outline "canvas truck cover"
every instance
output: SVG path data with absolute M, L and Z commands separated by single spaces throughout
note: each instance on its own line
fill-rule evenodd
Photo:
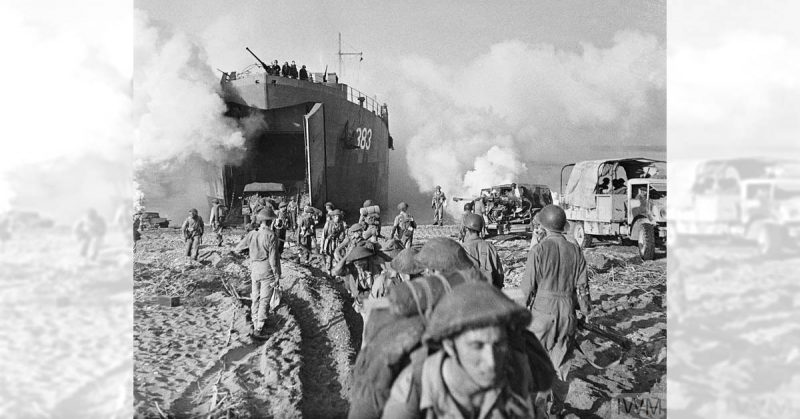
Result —
M 562 203 L 567 205 L 580 207 L 590 209 L 595 208 L 596 203 L 594 193 L 598 180 L 604 176 L 610 176 L 613 169 L 613 164 L 606 164 L 606 160 L 595 160 L 576 163 L 570 176 L 562 198 Z
M 262 192 L 272 193 L 281 192 L 285 191 L 284 185 L 280 183 L 271 183 L 258 182 L 245 185 L 244 190 L 245 193 Z
M 628 158 L 626 159 L 610 159 L 586 161 L 576 163 L 571 173 L 562 198 L 562 204 L 589 209 L 594 209 L 596 205 L 594 192 L 600 178 L 609 177 L 609 181 L 614 178 L 616 165 L 622 167 L 628 179 L 639 178 L 644 172 L 645 168 L 653 167 L 655 173 L 650 176 L 656 178 L 666 178 L 666 162 L 641 158 Z M 664 164 L 663 168 L 655 166 L 658 164 Z

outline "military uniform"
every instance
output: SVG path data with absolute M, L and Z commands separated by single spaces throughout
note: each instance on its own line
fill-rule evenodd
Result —
M 394 219 L 392 234 L 392 238 L 400 241 L 405 248 L 411 247 L 413 244 L 413 235 L 417 225 L 412 216 L 403 211 L 402 211 Z
M 222 246 L 223 242 L 222 229 L 222 223 L 221 225 L 223 207 L 218 203 L 212 204 L 212 206 L 209 218 L 209 222 L 211 226 L 212 231 L 215 235 L 217 246 Z
M 204 223 L 202 219 L 199 215 L 190 215 L 184 222 L 181 229 L 183 233 L 186 244 L 186 255 L 198 261 L 199 251 L 199 247 L 202 242 L 202 236 L 204 232 Z
M 431 208 L 434 209 L 434 216 L 433 225 L 442 225 L 443 221 L 443 214 L 444 206 L 446 201 L 446 197 L 444 193 L 438 188 L 434 193 L 431 203 Z
M 513 334 L 530 323 L 530 314 L 496 289 L 484 283 L 468 283 L 456 287 L 442 298 L 434 310 L 424 336 L 426 344 L 441 343 L 442 348 L 421 360 L 414 354 L 410 365 L 406 366 L 395 380 L 388 399 L 383 408 L 383 419 L 452 418 L 539 418 L 546 417 L 541 409 L 537 409 L 534 403 L 537 393 L 547 390 L 552 382 L 552 367 L 541 348 L 536 349 L 526 346 L 518 347 L 511 344 Z M 452 342 L 465 332 L 488 327 L 504 330 L 492 343 L 498 351 L 493 351 L 493 362 L 503 362 L 493 383 L 478 384 L 471 376 L 454 349 L 447 350 L 446 341 Z M 473 369 L 477 362 L 473 359 L 470 363 Z
M 527 265 L 520 285 L 523 295 L 528 296 L 529 308 L 533 315 L 533 321 L 529 328 L 539 339 L 549 354 L 554 366 L 557 368 L 560 381 L 554 386 L 554 402 L 558 407 L 566 397 L 568 386 L 565 381 L 569 370 L 568 359 L 574 346 L 577 323 L 576 310 L 576 301 L 584 315 L 589 315 L 589 288 L 586 273 L 586 264 L 582 251 L 578 245 L 567 240 L 563 233 L 549 232 L 547 237 L 533 247 L 529 254 Z
M 278 237 L 270 227 L 262 226 L 257 230 L 250 231 L 240 243 L 236 246 L 235 251 L 241 251 L 248 248 L 251 261 L 251 316 L 255 333 L 259 335 L 265 325 L 267 308 L 273 293 L 277 291 L 278 284 L 281 274 L 280 260 L 278 250 Z
M 463 247 L 468 255 L 475 260 L 480 270 L 495 287 L 502 288 L 504 283 L 504 272 L 501 260 L 495 247 L 490 243 L 479 237 L 473 237 L 463 242 Z

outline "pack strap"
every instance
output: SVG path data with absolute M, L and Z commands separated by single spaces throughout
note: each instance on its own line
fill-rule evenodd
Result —
M 422 285 L 426 295 L 426 317 L 428 317 L 432 314 L 433 306 L 433 292 L 430 285 L 426 280 L 419 281 Z
M 422 319 L 426 329 L 428 325 L 428 320 L 423 311 L 420 300 L 420 296 L 418 295 L 417 291 L 411 282 L 403 282 L 403 284 L 409 288 L 411 294 L 417 308 L 418 313 Z
M 443 286 L 446 293 L 448 293 L 452 292 L 452 287 L 447 279 L 442 275 L 438 273 L 435 273 L 434 276 L 439 279 Z

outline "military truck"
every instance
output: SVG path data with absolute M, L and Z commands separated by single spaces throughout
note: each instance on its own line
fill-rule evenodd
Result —
M 550 188 L 546 185 L 522 183 L 508 183 L 482 189 L 479 197 L 465 198 L 455 197 L 453 201 L 483 201 L 486 219 L 486 228 L 489 235 L 494 235 L 530 231 L 532 217 L 545 206 L 553 203 Z
M 169 225 L 169 221 L 167 218 L 161 217 L 158 212 L 142 212 L 140 217 L 142 229 L 150 229 L 167 228 Z
M 800 235 L 800 162 L 786 160 L 753 158 L 739 158 L 670 163 L 692 178 L 680 183 L 687 187 L 676 195 L 678 199 L 670 216 L 670 242 L 692 238 L 705 237 L 743 239 L 756 245 L 763 256 L 776 253 L 787 247 L 797 246 Z
M 572 168 L 565 190 L 561 191 L 561 205 L 565 210 L 570 226 L 570 233 L 583 248 L 590 247 L 594 239 L 613 239 L 626 241 L 631 240 L 637 242 L 640 256 L 646 260 L 654 259 L 656 246 L 666 244 L 667 223 L 666 214 L 666 194 L 667 190 L 666 169 L 666 162 L 643 158 L 619 158 L 578 162 L 563 166 L 561 171 L 562 189 L 565 169 Z

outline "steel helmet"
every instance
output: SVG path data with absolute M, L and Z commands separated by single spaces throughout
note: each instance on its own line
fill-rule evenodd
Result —
M 323 205 L 326 207 L 329 207 L 334 208 L 334 204 L 331 202 L 327 202 Z
M 417 262 L 415 257 L 418 252 L 414 249 L 409 247 L 400 251 L 398 255 L 391 261 L 390 266 L 396 271 L 401 274 L 414 275 L 418 274 L 424 271 L 424 268 Z
M 426 268 L 447 272 L 467 269 L 474 266 L 468 255 L 460 244 L 454 240 L 446 237 L 434 237 L 426 242 L 415 259 Z
M 369 207 L 374 205 L 372 200 L 369 200 L 369 199 L 365 201 L 363 205 L 364 208 Z
M 534 218 L 534 220 L 543 226 L 547 230 L 555 232 L 564 232 L 567 222 L 565 211 L 561 207 L 554 205 L 546 205 Z
M 270 207 L 265 207 L 265 208 L 259 211 L 256 216 L 256 219 L 259 223 L 263 221 L 269 220 L 273 220 L 277 218 L 272 208 Z
M 472 202 L 468 202 L 464 204 L 464 211 L 470 211 L 474 210 L 474 203 Z
M 441 186 L 438 185 L 434 188 L 437 190 L 441 190 Z
M 438 342 L 458 335 L 465 331 L 476 328 L 491 326 L 508 326 L 512 328 L 525 328 L 530 322 L 532 317 L 531 312 L 524 307 L 516 303 L 491 284 L 481 281 L 465 283 L 457 286 L 440 300 L 433 311 L 430 322 L 424 337 L 425 343 Z
M 467 214 L 464 218 L 464 226 L 468 229 L 478 232 L 482 231 L 484 227 L 484 218 L 477 214 Z
M 353 248 L 346 256 L 346 263 L 350 263 L 354 261 L 363 259 L 374 255 L 373 250 L 365 246 L 359 245 Z
M 408 204 L 404 202 L 400 202 L 397 207 L 399 211 L 404 211 L 408 209 Z
M 357 224 L 354 224 L 348 228 L 348 232 L 353 233 L 355 233 L 363 231 L 364 229 L 363 225 L 359 223 L 355 223 Z

